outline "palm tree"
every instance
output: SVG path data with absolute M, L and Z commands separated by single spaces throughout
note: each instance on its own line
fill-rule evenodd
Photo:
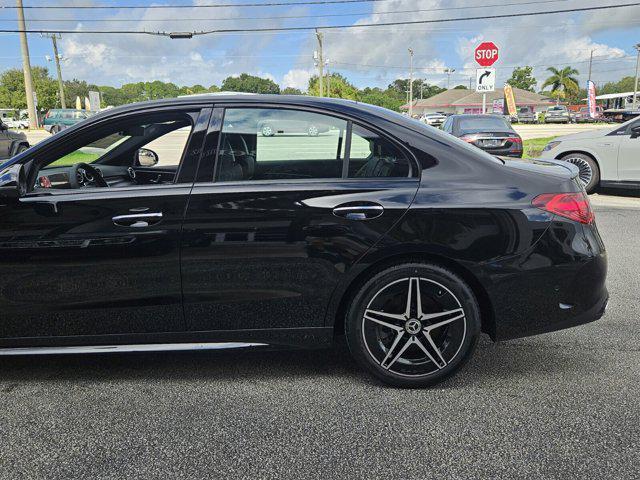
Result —
M 558 105 L 561 97 L 566 97 L 566 93 L 575 94 L 579 92 L 578 80 L 574 76 L 579 74 L 578 70 L 568 66 L 558 71 L 554 66 L 546 69 L 553 74 L 542 84 L 542 90 L 548 86 L 551 86 L 551 93 L 556 96 Z

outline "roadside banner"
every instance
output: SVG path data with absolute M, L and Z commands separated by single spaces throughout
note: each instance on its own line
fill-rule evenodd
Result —
M 595 83 L 589 79 L 587 82 L 587 98 L 589 114 L 590 118 L 595 118 L 596 112 L 596 94 Z
M 82 104 L 81 100 L 79 96 L 77 96 L 76 99 L 76 108 L 77 110 L 81 110 L 82 108 Z
M 100 109 L 100 93 L 97 91 L 89 91 L 89 96 L 90 110 L 93 111 L 99 111 Z
M 504 99 L 495 99 L 494 101 L 493 99 L 492 111 L 494 114 L 498 114 L 503 115 L 504 113 Z
M 517 114 L 516 104 L 514 94 L 511 85 L 505 83 L 504 88 L 504 95 L 507 106 L 508 114 L 513 115 Z

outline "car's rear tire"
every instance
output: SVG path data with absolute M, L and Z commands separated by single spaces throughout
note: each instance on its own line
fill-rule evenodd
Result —
M 476 346 L 480 331 L 480 316 L 478 304 L 471 289 L 459 276 L 449 270 L 434 264 L 408 263 L 394 266 L 378 273 L 362 286 L 351 302 L 345 323 L 346 338 L 352 355 L 361 366 L 385 383 L 399 387 L 418 388 L 430 386 L 440 382 L 457 372 L 471 356 Z
M 579 153 L 570 153 L 563 156 L 559 159 L 571 163 L 577 166 L 579 170 L 579 179 L 584 186 L 587 193 L 593 193 L 599 185 L 600 179 L 600 174 L 598 166 L 594 159 L 588 155 Z
M 58 133 L 59 131 L 60 133 L 60 127 L 57 125 L 53 125 L 50 131 L 50 133 L 53 135 Z
M 307 132 L 309 136 L 313 137 L 317 137 L 319 134 L 319 130 L 317 126 L 313 125 L 309 125 Z

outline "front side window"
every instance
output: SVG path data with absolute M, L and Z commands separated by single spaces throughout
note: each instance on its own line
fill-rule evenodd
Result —
M 342 177 L 347 122 L 330 116 L 304 111 L 280 109 L 240 108 L 229 108 L 225 113 L 218 157 L 217 180 L 224 181 L 293 179 L 338 178 Z
M 174 183 L 192 128 L 192 118 L 189 114 L 173 113 L 165 114 L 151 114 L 129 119 L 125 119 L 94 131 L 78 144 L 70 145 L 63 152 L 45 160 L 39 167 L 34 188 L 56 188 L 60 189 L 94 187 L 123 187 L 136 185 Z

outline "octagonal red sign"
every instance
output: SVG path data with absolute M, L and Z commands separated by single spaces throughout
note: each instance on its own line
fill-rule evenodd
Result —
M 492 65 L 498 60 L 499 56 L 499 51 L 497 46 L 492 42 L 484 42 L 476 47 L 475 52 L 475 60 L 479 65 L 484 67 L 488 67 Z

